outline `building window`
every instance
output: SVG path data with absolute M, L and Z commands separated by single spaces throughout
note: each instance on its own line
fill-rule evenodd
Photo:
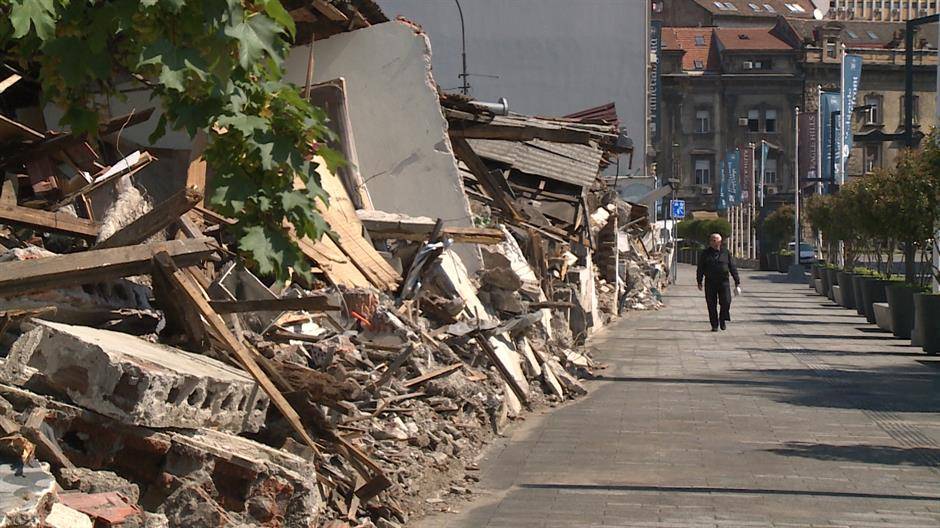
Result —
M 695 45 L 699 47 L 703 47 L 706 45 L 704 36 L 702 35 L 695 35 Z
M 694 169 L 695 185 L 710 185 L 710 176 L 711 160 L 703 158 L 694 159 Z
M 877 125 L 881 124 L 882 113 L 881 109 L 882 107 L 881 103 L 882 99 L 881 96 L 875 95 L 868 95 L 864 97 L 864 105 L 869 107 L 866 113 L 865 120 L 865 125 Z
M 870 173 L 875 169 L 881 167 L 881 144 L 879 143 L 864 144 L 864 173 Z
M 760 120 L 760 114 L 758 110 L 748 110 L 747 126 L 749 131 L 752 132 L 759 132 L 760 128 L 759 122 Z
M 827 57 L 833 59 L 837 58 L 837 44 L 835 40 L 830 39 L 826 41 L 825 46 L 825 52 Z
M 764 183 L 767 185 L 775 185 L 777 182 L 777 162 L 776 158 L 768 158 L 765 163 L 764 170 Z
M 696 113 L 696 123 L 695 132 L 699 134 L 705 134 L 711 132 L 710 121 L 710 112 L 707 110 L 697 110 Z
M 777 132 L 777 114 L 776 110 L 769 109 L 765 111 L 765 131 L 769 133 L 773 133 Z
M 914 125 L 919 125 L 919 96 L 915 95 L 914 94 L 912 104 L 912 121 Z M 904 126 L 906 119 L 906 112 L 905 97 L 902 95 L 899 100 L 900 116 L 900 121 L 899 126 Z
M 693 64 L 695 70 L 702 70 L 704 69 L 704 65 L 703 61 L 699 60 L 695 60 L 694 59 Z

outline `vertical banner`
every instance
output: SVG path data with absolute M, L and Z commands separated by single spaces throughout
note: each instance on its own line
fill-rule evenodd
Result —
M 851 123 L 856 99 L 858 94 L 862 64 L 862 57 L 858 55 L 847 55 L 843 56 L 841 87 L 841 156 L 837 161 L 837 179 L 840 184 L 844 182 L 847 160 L 852 147 L 853 140 Z
M 838 93 L 830 92 L 820 92 L 820 117 L 822 121 L 820 128 L 822 131 L 821 152 L 822 156 L 821 163 L 822 172 L 821 177 L 825 180 L 824 183 L 832 181 L 835 175 L 832 172 L 833 160 L 835 160 L 835 166 L 838 166 L 838 157 L 836 153 L 832 151 L 833 144 L 835 144 L 835 149 L 839 149 L 838 132 L 840 120 L 835 120 L 836 130 L 832 130 L 833 120 L 833 112 L 840 112 L 840 99 Z
M 764 205 L 764 199 L 765 187 L 764 183 L 766 163 L 769 151 L 769 145 L 762 140 L 760 150 L 760 169 L 758 189 L 758 195 L 761 209 Z
M 741 190 L 741 196 L 740 203 L 749 204 L 754 192 L 754 149 L 748 147 L 740 152 L 740 172 L 739 174 Z
M 655 146 L 659 144 L 660 138 L 660 122 L 661 118 L 660 103 L 660 93 L 661 89 L 660 72 L 661 43 L 662 25 L 662 21 L 651 21 L 649 31 L 649 51 L 650 61 L 648 93 L 649 126 L 650 144 Z
M 727 176 L 728 180 L 727 185 L 727 194 L 728 192 L 727 203 L 731 206 L 738 206 L 741 202 L 740 167 L 740 159 L 739 150 L 737 149 L 728 153 L 726 157 L 728 168 Z
M 799 167 L 798 173 L 801 181 L 812 181 L 818 178 L 817 171 L 819 154 L 818 149 L 819 140 L 818 136 L 819 132 L 816 112 L 800 112 L 798 115 L 798 129 L 799 135 L 798 139 L 799 155 L 798 163 Z
M 721 160 L 719 164 L 718 163 L 720 170 L 718 191 L 716 197 L 716 209 L 719 211 L 727 210 L 728 206 L 727 199 L 727 164 L 726 160 Z

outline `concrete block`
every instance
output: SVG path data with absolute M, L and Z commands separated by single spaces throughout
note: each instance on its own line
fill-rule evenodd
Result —
M 234 432 L 257 431 L 263 424 L 269 401 L 247 374 L 213 359 L 152 343 L 130 335 L 98 329 L 42 321 L 15 342 L 0 373 L 0 378 L 15 385 L 39 388 L 66 396 L 78 405 L 123 422 L 152 427 L 210 427 Z
M 817 278 L 813 280 L 813 285 L 815 290 L 817 294 L 822 295 L 823 293 L 823 279 L 819 278 Z
M 839 285 L 833 285 L 831 291 L 831 295 L 830 297 L 836 304 L 843 305 L 843 299 L 842 290 Z
M 0 528 L 38 528 L 45 526 L 44 521 L 56 499 L 57 483 L 47 463 L 34 461 L 24 465 L 0 462 Z
M 873 310 L 875 315 L 877 327 L 887 332 L 893 332 L 893 327 L 889 304 L 885 302 L 886 303 L 873 303 Z

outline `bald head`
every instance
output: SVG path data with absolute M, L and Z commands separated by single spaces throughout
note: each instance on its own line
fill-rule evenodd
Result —
M 720 249 L 722 241 L 722 236 L 718 233 L 712 233 L 709 238 L 709 246 L 715 249 Z

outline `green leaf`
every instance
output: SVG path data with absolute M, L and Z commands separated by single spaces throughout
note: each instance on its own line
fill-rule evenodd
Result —
M 46 41 L 53 35 L 55 27 L 54 10 L 54 0 L 13 0 L 9 17 L 14 30 L 13 38 L 22 38 L 29 33 L 30 26 L 34 27 L 37 35 L 41 40 Z
M 273 20 L 288 31 L 291 38 L 295 38 L 296 28 L 293 19 L 288 11 L 283 6 L 279 0 L 265 0 L 264 5 L 265 13 Z
M 93 137 L 97 135 L 97 130 L 99 119 L 98 113 L 89 109 L 73 106 L 67 110 L 61 119 L 61 123 L 69 125 L 75 134 L 89 133 Z
M 153 144 L 155 143 L 165 135 L 166 131 L 167 122 L 167 118 L 165 113 L 161 113 L 158 122 L 153 131 L 148 137 L 148 141 Z
M 280 56 L 274 47 L 280 31 L 279 27 L 273 20 L 262 14 L 255 14 L 237 24 L 225 28 L 224 34 L 237 40 L 239 53 L 239 63 L 243 69 L 250 71 L 254 63 L 263 59 L 265 52 L 271 57 L 280 60 Z
M 277 258 L 277 253 L 270 240 L 261 226 L 253 226 L 246 229 L 243 235 L 239 240 L 239 248 L 251 258 L 256 264 L 260 273 L 266 275 L 272 274 L 276 269 L 274 264 L 278 264 L 281 259 Z

